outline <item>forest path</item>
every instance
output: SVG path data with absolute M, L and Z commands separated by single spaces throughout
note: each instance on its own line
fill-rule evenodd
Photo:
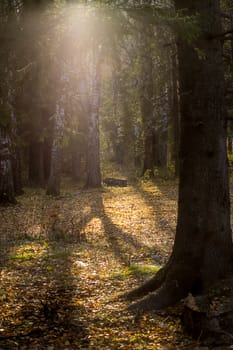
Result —
M 139 182 L 124 188 L 107 188 L 99 190 L 81 190 L 75 186 L 66 186 L 61 197 L 54 199 L 45 195 L 42 191 L 27 190 L 15 207 L 0 207 L 1 278 L 0 299 L 0 349 L 44 350 L 87 349 L 93 350 L 104 349 L 142 350 L 151 349 L 181 349 L 190 344 L 190 339 L 183 335 L 178 319 L 175 315 L 163 313 L 159 315 L 152 314 L 143 316 L 137 323 L 134 316 L 125 311 L 127 303 L 118 300 L 118 296 L 139 283 L 156 271 L 167 259 L 171 251 L 174 237 L 176 218 L 177 182 L 159 180 L 155 183 Z

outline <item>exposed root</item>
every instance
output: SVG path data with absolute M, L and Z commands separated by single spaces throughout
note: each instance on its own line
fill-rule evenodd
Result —
M 157 273 L 155 273 L 157 274 L 147 281 L 142 285 L 132 290 L 124 295 L 123 297 L 127 299 L 128 300 L 134 300 L 138 298 L 142 297 L 158 289 L 163 283 L 166 277 L 166 272 L 167 270 L 166 265 L 165 267 L 160 269 Z
M 174 305 L 182 299 L 187 296 L 188 293 L 192 291 L 192 288 L 197 278 L 197 273 L 196 275 L 195 269 L 179 264 L 174 263 L 167 265 L 162 269 L 150 280 L 140 287 L 132 291 L 126 296 L 130 299 L 141 296 L 147 294 L 144 298 L 136 302 L 129 306 L 128 310 L 141 313 L 146 312 L 152 310 L 159 310 Z
M 150 293 L 142 299 L 130 305 L 128 309 L 129 311 L 138 312 L 143 312 L 159 310 L 174 305 L 187 295 L 188 291 L 184 291 L 183 289 L 178 287 L 176 281 L 171 281 L 169 284 L 165 283 L 156 291 L 152 293 Z

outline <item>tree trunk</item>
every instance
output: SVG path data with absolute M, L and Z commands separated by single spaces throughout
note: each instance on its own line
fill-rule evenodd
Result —
M 9 137 L 7 131 L 4 127 L 0 126 L 0 203 L 16 203 L 15 196 L 13 179 L 12 164 L 11 154 L 10 147 L 10 142 Z
M 65 99 L 61 98 L 61 101 L 57 102 L 54 123 L 53 141 L 52 145 L 51 154 L 50 173 L 47 190 L 47 195 L 58 196 L 60 195 L 61 168 L 62 164 L 62 145 L 64 130 L 64 108 L 62 103 Z
M 64 124 L 65 112 L 64 108 L 66 97 L 67 77 L 64 71 L 61 80 L 61 84 L 60 88 L 61 88 L 60 96 L 56 104 L 56 108 L 54 118 L 53 142 L 52 143 L 50 165 L 50 173 L 47 190 L 48 195 L 56 196 L 60 196 L 60 188 L 62 165 L 62 147 L 64 131 Z M 62 68 L 65 70 L 65 67 Z
M 155 165 L 159 167 L 166 168 L 167 166 L 168 141 L 168 123 L 170 111 L 169 106 L 169 90 L 165 83 L 164 86 L 162 90 L 162 95 L 160 99 L 159 117 L 159 119 L 157 122 L 157 126 L 154 138 L 155 138 L 154 163 Z
M 151 46 L 150 48 L 151 42 L 152 31 L 150 27 L 144 25 L 144 20 L 141 24 L 140 51 L 141 51 L 141 75 L 142 79 L 141 98 L 141 112 L 143 125 L 144 135 L 144 155 L 142 175 L 143 175 L 149 170 L 152 177 L 154 176 L 154 164 L 153 147 L 154 125 L 153 118 L 154 120 L 153 109 L 153 96 L 154 92 L 153 75 L 153 68 Z
M 7 68 L 6 70 L 8 95 L 8 100 L 10 116 L 11 124 L 11 132 L 13 140 L 13 141 L 11 149 L 12 163 L 13 179 L 15 195 L 19 195 L 23 194 L 22 181 L 21 160 L 20 153 L 20 149 L 18 143 L 18 125 L 16 117 L 15 108 L 15 92 L 13 86 L 13 72 L 11 68 Z
M 207 2 L 202 0 L 175 0 L 176 10 L 186 8 L 190 16 L 199 14 L 198 19 L 201 32 L 195 41 L 191 44 L 183 38 L 179 38 L 178 47 L 180 86 L 181 133 L 180 142 L 180 176 L 178 210 L 178 219 L 175 240 L 172 254 L 167 264 L 155 277 L 144 285 L 129 293 L 128 297 L 136 297 L 144 295 L 149 292 L 153 292 L 131 307 L 146 310 L 153 308 L 157 309 L 174 304 L 191 292 L 200 292 L 232 271 L 232 243 L 230 223 L 230 209 L 226 146 L 226 132 L 224 106 L 224 85 L 222 55 L 222 45 L 218 38 L 212 39 L 216 34 L 221 32 L 219 1 L 215 0 Z
M 93 60 L 92 83 L 91 108 L 89 115 L 88 128 L 88 139 L 87 162 L 87 176 L 86 187 L 101 187 L 100 161 L 100 157 L 99 134 L 99 116 L 100 94 L 100 66 L 99 47 L 95 43 L 93 51 Z
M 175 176 L 179 176 L 179 154 L 178 156 L 179 149 L 180 127 L 179 109 L 178 88 L 178 84 L 177 69 L 178 71 L 177 63 L 177 59 L 176 54 L 173 54 L 172 57 L 172 117 L 173 141 L 173 152 L 172 157 L 174 162 L 175 170 Z

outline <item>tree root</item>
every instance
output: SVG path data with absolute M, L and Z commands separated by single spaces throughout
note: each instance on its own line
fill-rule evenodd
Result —
M 156 274 L 155 276 L 148 280 L 142 285 L 138 287 L 123 295 L 124 298 L 128 300 L 134 300 L 138 298 L 142 297 L 154 291 L 160 287 L 164 281 L 166 277 L 166 270 L 167 272 L 166 265 L 165 267 L 160 269 Z
M 130 300 L 144 296 L 145 297 L 134 303 L 129 306 L 128 310 L 142 313 L 153 310 L 159 310 L 171 306 L 175 305 L 179 301 L 187 296 L 189 292 L 192 292 L 193 287 L 197 278 L 197 274 L 194 268 L 188 266 L 181 263 L 174 263 L 172 264 L 168 263 L 165 267 L 160 270 L 154 277 L 138 288 L 135 289 L 124 296 Z

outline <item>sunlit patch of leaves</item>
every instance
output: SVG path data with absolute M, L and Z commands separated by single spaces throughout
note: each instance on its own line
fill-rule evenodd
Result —
M 125 350 L 180 349 L 190 344 L 190 339 L 183 334 L 179 321 L 176 316 L 151 314 L 142 316 L 138 322 L 132 314 L 126 311 L 128 303 L 118 297 L 137 285 L 153 274 L 166 262 L 171 251 L 174 238 L 176 218 L 177 184 L 173 181 L 162 180 L 155 183 L 151 181 L 134 182 L 125 188 L 110 188 L 106 191 L 98 190 L 82 190 L 73 184 L 65 184 L 65 190 L 58 199 L 46 196 L 43 191 L 34 191 L 27 189 L 25 194 L 19 198 L 19 204 L 14 207 L 0 208 L 0 264 L 1 268 L 0 281 L 0 349 L 43 350 L 85 349 L 94 350 L 121 349 Z

